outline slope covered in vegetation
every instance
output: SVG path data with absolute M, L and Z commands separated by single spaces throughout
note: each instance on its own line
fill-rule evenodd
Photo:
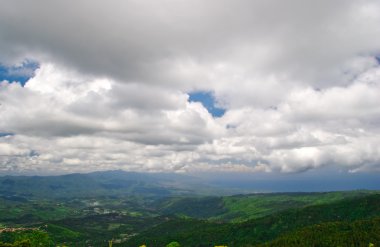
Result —
M 329 204 L 317 205 L 294 209 L 287 210 L 264 217 L 240 223 L 219 223 L 202 220 L 186 219 L 178 219 L 169 221 L 154 227 L 130 239 L 125 246 L 133 246 L 141 243 L 145 243 L 149 246 L 163 246 L 172 240 L 176 240 L 185 246 L 205 246 L 218 245 L 222 244 L 232 246 L 245 246 L 261 244 L 273 240 L 282 235 L 307 226 L 329 222 L 344 222 L 349 223 L 356 220 L 370 219 L 374 217 L 380 216 L 380 195 L 376 194 L 354 199 L 347 199 L 337 202 Z
M 368 195 L 377 192 L 367 191 L 348 191 L 346 192 L 331 192 L 309 193 L 267 193 L 245 194 L 239 195 L 218 197 L 214 196 L 202 197 L 170 197 L 160 200 L 155 206 L 161 213 L 201 219 L 206 219 L 218 221 L 225 221 L 240 222 L 265 216 L 291 208 L 301 208 L 306 206 L 326 204 L 339 201 L 344 199 L 355 198 Z
M 318 246 L 321 247 L 340 246 L 367 247 L 372 245 L 375 246 L 380 246 L 380 217 L 364 220 L 359 220 L 352 222 L 347 222 L 343 221 L 339 222 L 333 222 L 323 223 L 303 228 L 279 237 L 268 243 L 259 246 L 261 247 L 281 247 L 285 246 L 290 247 Z

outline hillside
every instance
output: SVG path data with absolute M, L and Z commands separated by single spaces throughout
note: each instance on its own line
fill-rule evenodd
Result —
M 178 219 L 169 221 L 152 228 L 130 239 L 124 246 L 133 246 L 141 243 L 145 243 L 149 246 L 163 246 L 172 240 L 176 240 L 186 246 L 208 246 L 222 244 L 233 246 L 246 246 L 264 243 L 274 239 L 283 234 L 308 226 L 329 222 L 351 222 L 357 220 L 369 219 L 380 216 L 380 195 L 376 194 L 358 198 L 345 199 L 341 201 L 328 204 L 316 205 L 295 209 L 290 209 L 264 217 L 240 223 L 216 223 L 203 220 L 185 219 Z
M 225 221 L 240 222 L 265 216 L 291 208 L 301 208 L 306 206 L 326 204 L 349 198 L 354 198 L 368 195 L 377 192 L 367 191 L 350 191 L 346 192 L 331 192 L 309 193 L 265 193 L 247 194 L 228 196 L 188 197 L 166 197 L 159 200 L 154 206 L 161 212 L 167 214 L 173 214 L 182 217 L 188 217 L 200 219 L 206 219 L 216 221 Z
M 342 246 L 369 247 L 371 243 L 374 246 L 380 246 L 380 217 L 363 220 L 359 220 L 352 222 L 333 222 L 323 223 L 306 227 L 287 234 L 285 234 L 268 243 L 257 246 L 260 247 L 281 247 L 285 246 L 290 247 L 319 246 L 319 247 Z

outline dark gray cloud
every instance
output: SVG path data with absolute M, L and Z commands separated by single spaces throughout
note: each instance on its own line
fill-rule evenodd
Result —
M 182 84 L 182 77 L 171 70 L 180 63 L 186 63 L 189 59 L 200 66 L 229 62 L 241 66 L 249 74 L 271 74 L 322 83 L 331 83 L 331 76 L 335 75 L 334 80 L 341 80 L 339 70 L 344 63 L 356 55 L 370 55 L 379 50 L 378 45 L 380 31 L 376 28 L 378 21 L 376 1 L 328 1 L 308 2 L 296 0 L 288 1 L 214 1 L 139 1 L 109 1 L 105 4 L 99 1 L 69 1 L 61 2 L 39 1 L 35 2 L 17 0 L 4 3 L 1 12 L 1 34 L 0 45 L 3 50 L 21 57 L 31 55 L 61 63 L 86 73 L 109 76 L 129 82 L 160 83 Z M 200 82 L 193 82 L 195 87 Z

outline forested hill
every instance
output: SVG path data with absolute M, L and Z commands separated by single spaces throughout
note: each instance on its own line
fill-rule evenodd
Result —
M 322 247 L 341 246 L 370 247 L 380 246 L 380 217 L 377 217 L 364 220 L 357 220 L 352 222 L 342 221 L 322 223 L 302 228 L 292 232 L 283 235 L 270 242 L 258 246 L 261 247 L 292 247 L 317 246 Z
M 240 222 L 265 216 L 284 210 L 292 208 L 301 208 L 307 206 L 325 204 L 339 201 L 345 199 L 356 198 L 376 193 L 376 191 L 357 190 L 359 191 L 333 192 L 315 192 L 309 193 L 305 192 L 291 193 L 266 193 L 244 194 L 229 196 L 211 196 L 193 197 L 189 196 L 183 197 L 166 197 L 156 201 L 153 206 L 163 214 L 176 215 L 180 217 L 187 217 L 199 219 L 206 219 L 214 221 L 223 221 Z
M 184 246 L 212 246 L 217 245 L 240 246 L 249 246 L 262 244 L 271 241 L 273 246 L 280 246 L 279 243 L 290 241 L 289 239 L 297 238 L 299 234 L 321 228 L 325 231 L 329 230 L 335 233 L 329 238 L 338 238 L 340 236 L 348 236 L 353 231 L 361 227 L 370 229 L 362 234 L 366 236 L 363 241 L 371 240 L 376 243 L 380 244 L 379 239 L 373 234 L 377 233 L 379 220 L 375 217 L 380 217 L 380 195 L 376 194 L 358 198 L 345 199 L 341 201 L 328 204 L 316 205 L 295 209 L 290 209 L 257 219 L 251 220 L 241 223 L 221 223 L 190 219 L 181 219 L 171 220 L 147 230 L 132 238 L 128 242 L 121 246 L 136 246 L 144 242 L 148 246 L 165 246 L 165 243 L 175 240 L 179 242 Z M 280 239 L 276 242 L 276 238 L 285 234 L 289 234 Z M 335 241 L 334 239 L 328 241 Z

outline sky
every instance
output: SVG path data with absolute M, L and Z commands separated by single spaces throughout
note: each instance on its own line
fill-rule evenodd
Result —
M 376 0 L 326 0 L 316 1 L 294 0 L 281 1 L 267 0 L 167 0 L 83 1 L 13 0 L 2 2 L 0 10 L 0 174 L 14 173 L 31 174 L 57 174 L 121 169 L 129 171 L 245 174 L 254 177 L 258 174 L 288 174 L 292 178 L 312 174 L 323 178 L 323 171 L 328 170 L 336 174 L 362 174 L 380 175 L 380 2 Z

